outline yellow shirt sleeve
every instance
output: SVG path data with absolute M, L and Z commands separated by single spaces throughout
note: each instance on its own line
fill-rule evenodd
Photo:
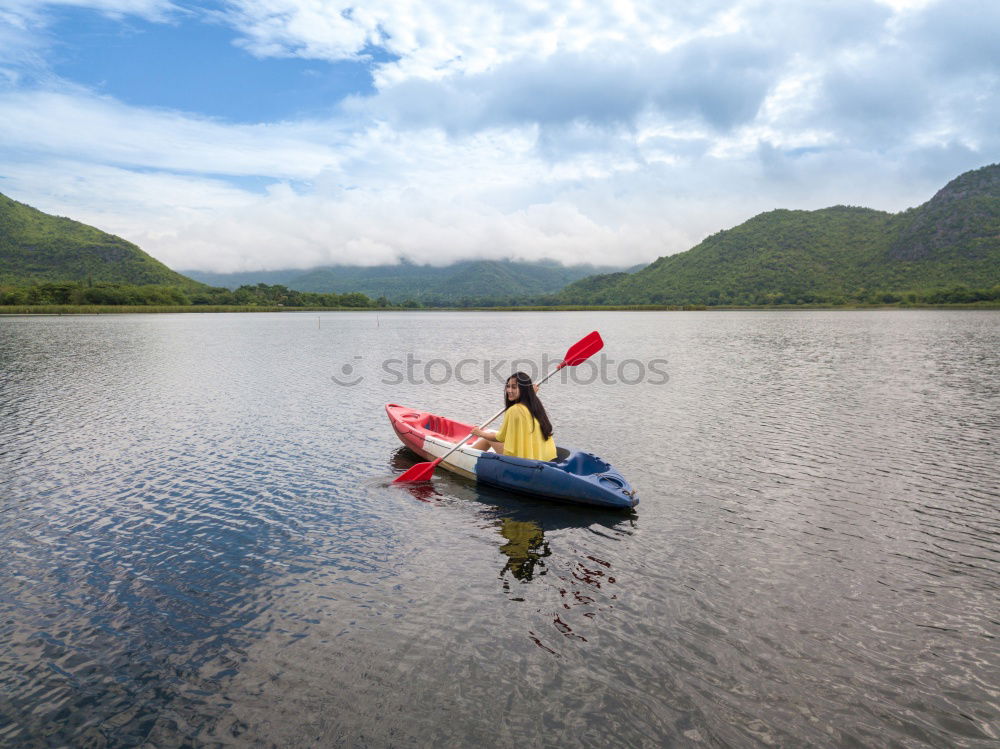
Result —
M 556 459 L 556 448 L 553 438 L 543 439 L 540 425 L 524 404 L 517 403 L 507 409 L 500 429 L 497 434 L 497 440 L 504 444 L 504 453 L 516 457 L 528 459 L 549 461 Z

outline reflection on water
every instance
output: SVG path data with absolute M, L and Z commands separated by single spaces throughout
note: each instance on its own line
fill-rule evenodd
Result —
M 301 315 L 141 316 L 0 319 L 0 744 L 33 746 L 320 745 L 820 745 L 994 747 L 1000 738 L 995 682 L 1000 586 L 1000 314 L 976 312 L 385 314 L 376 328 L 370 315 Z M 611 460 L 643 493 L 639 512 L 623 515 L 514 495 L 439 471 L 428 485 L 404 487 L 390 481 L 419 460 L 399 445 L 381 406 L 392 400 L 472 420 L 497 402 L 496 387 L 402 384 L 388 391 L 370 370 L 355 388 L 338 388 L 329 375 L 362 353 L 365 366 L 413 349 L 430 358 L 518 356 L 526 328 L 536 332 L 538 349 L 555 355 L 588 330 L 601 329 L 610 356 L 665 357 L 671 379 L 661 387 L 551 384 L 544 398 L 561 442 L 593 450 Z
M 504 491 L 441 471 L 430 484 L 394 485 L 421 502 L 460 500 L 475 508 L 478 514 L 488 518 L 502 540 L 498 548 L 505 560 L 499 574 L 502 591 L 508 601 L 521 603 L 533 600 L 528 584 L 539 584 L 551 565 L 556 571 L 555 580 L 542 593 L 546 598 L 553 587 L 558 597 L 556 606 L 547 612 L 549 628 L 533 627 L 527 630 L 529 640 L 550 655 L 560 656 L 552 640 L 588 642 L 587 637 L 576 630 L 586 632 L 600 612 L 611 610 L 618 595 L 611 563 L 592 553 L 564 549 L 565 559 L 553 559 L 553 547 L 546 539 L 546 532 L 589 529 L 601 533 L 632 533 L 636 529 L 638 516 L 635 511 L 624 513 L 583 506 L 564 505 Z M 420 458 L 404 447 L 391 452 L 389 464 L 394 474 L 402 473 Z
M 548 545 L 545 543 L 543 530 L 536 523 L 503 518 L 499 525 L 500 535 L 508 542 L 500 546 L 500 551 L 507 557 L 507 561 L 500 574 L 505 592 L 509 592 L 510 586 L 506 576 L 508 572 L 518 581 L 530 582 L 534 577 L 536 565 L 540 568 L 537 574 L 545 574 L 543 558 L 552 555 Z M 513 600 L 523 600 L 518 597 Z
M 437 490 L 432 480 L 431 482 L 405 483 L 388 483 L 389 486 L 407 494 L 416 500 L 427 503 L 433 503 L 443 495 Z M 405 447 L 401 447 L 391 452 L 389 463 L 389 467 L 394 474 L 399 475 L 403 473 L 415 464 L 424 460 Z M 445 469 L 438 469 L 442 474 Z
M 436 490 L 434 486 L 429 484 L 416 484 L 418 485 L 406 486 L 405 489 L 413 498 L 423 502 L 432 503 L 437 498 L 442 496 L 440 492 Z

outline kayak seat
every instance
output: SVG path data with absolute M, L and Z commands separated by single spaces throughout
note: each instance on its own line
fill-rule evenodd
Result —
M 419 427 L 427 431 L 430 435 L 438 437 L 445 441 L 454 442 L 468 435 L 471 428 L 466 425 L 435 415 L 428 414 Z M 476 437 L 470 437 L 467 443 L 471 443 L 475 441 Z

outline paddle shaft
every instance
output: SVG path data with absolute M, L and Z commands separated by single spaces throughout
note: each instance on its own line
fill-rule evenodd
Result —
M 474 431 L 472 431 L 456 444 L 444 455 L 439 458 L 435 459 L 434 464 L 437 465 L 457 450 L 469 440 L 474 435 Z M 557 372 L 565 366 L 565 362 L 561 363 L 540 381 L 536 385 L 539 387 Z M 498 418 L 506 411 L 507 407 L 505 406 L 492 417 L 481 425 L 486 427 Z

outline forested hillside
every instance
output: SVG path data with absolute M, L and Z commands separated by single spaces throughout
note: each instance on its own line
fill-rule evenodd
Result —
M 595 274 L 618 270 L 618 268 L 588 265 L 566 266 L 553 262 L 470 260 L 443 266 L 422 265 L 408 262 L 370 267 L 345 265 L 318 268 L 306 271 L 277 270 L 253 273 L 213 274 L 196 271 L 185 271 L 192 277 L 205 282 L 230 288 L 253 283 L 282 284 L 294 290 L 322 293 L 362 293 L 373 298 L 383 297 L 395 303 L 411 300 L 426 305 L 452 305 L 460 302 L 507 304 L 558 292 L 571 282 Z
M 23 285 L 40 282 L 65 281 L 103 282 L 137 285 L 159 285 L 191 290 L 205 288 L 202 284 L 173 271 L 128 241 L 71 219 L 50 215 L 0 194 L 0 285 Z
M 567 304 L 753 304 L 825 302 L 830 303 L 896 301 L 954 302 L 975 301 L 1000 283 L 1000 165 L 993 165 L 959 176 L 920 207 L 894 214 L 863 208 L 840 206 L 814 211 L 776 210 L 761 214 L 731 229 L 714 234 L 689 251 L 660 258 L 646 268 L 623 278 L 584 279 L 565 288 L 559 298 Z

